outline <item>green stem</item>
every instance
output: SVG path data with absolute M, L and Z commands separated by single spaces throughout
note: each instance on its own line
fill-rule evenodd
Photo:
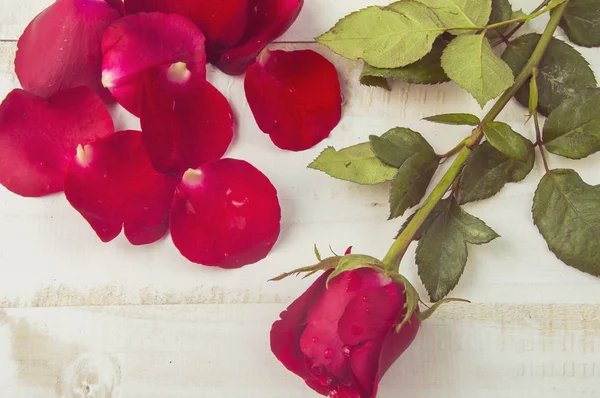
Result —
M 388 270 L 398 271 L 401 260 L 417 232 L 438 203 L 459 176 L 466 162 L 473 150 L 480 142 L 483 137 L 483 130 L 482 125 L 493 121 L 505 107 L 515 94 L 525 83 L 531 75 L 533 68 L 538 66 L 565 11 L 567 1 L 558 6 L 553 14 L 529 60 L 516 78 L 514 84 L 504 92 L 484 118 L 481 125 L 474 130 L 468 145 L 462 148 L 451 166 L 414 216 L 392 245 L 382 261 Z
M 542 140 L 542 136 L 540 127 L 539 118 L 537 109 L 533 114 L 535 130 L 536 132 L 536 146 L 538 146 L 543 162 L 544 167 L 547 174 L 549 174 L 550 170 L 547 158 L 546 159 L 545 149 Z
M 442 31 L 465 30 L 471 30 L 480 31 L 494 29 L 502 26 L 509 25 L 516 23 L 526 23 L 546 13 L 563 4 L 569 0 L 562 0 L 542 8 L 538 8 L 531 13 L 522 17 L 512 19 L 499 22 L 482 27 L 478 26 L 447 27 L 432 29 L 432 31 Z
M 508 43 L 508 40 L 527 22 L 519 22 L 517 25 L 506 34 L 505 35 L 501 35 L 501 39 L 496 42 L 491 47 L 495 47 L 503 43 Z M 535 13 L 539 11 L 548 5 L 551 1 L 552 0 L 545 0 L 531 13 Z
M 564 0 L 561 2 L 557 2 L 539 10 L 534 11 L 533 13 L 525 16 L 504 21 L 493 24 L 486 26 L 487 29 L 493 29 L 501 26 L 508 25 L 515 23 L 519 23 L 522 22 L 526 23 L 535 18 L 544 14 L 561 5 L 568 0 Z

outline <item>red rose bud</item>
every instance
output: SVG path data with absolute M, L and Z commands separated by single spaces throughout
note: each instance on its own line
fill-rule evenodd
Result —
M 280 315 L 281 319 L 273 324 L 271 332 L 271 348 L 276 357 L 291 371 L 304 379 L 307 385 L 322 395 L 337 398 L 371 398 L 376 396 L 379 382 L 387 370 L 410 345 L 418 332 L 420 322 L 415 311 L 407 322 L 396 332 L 408 313 L 405 307 L 414 308 L 408 303 L 407 292 L 410 288 L 390 278 L 373 268 L 360 268 L 343 272 L 326 283 L 333 270 L 326 272 L 301 296 Z

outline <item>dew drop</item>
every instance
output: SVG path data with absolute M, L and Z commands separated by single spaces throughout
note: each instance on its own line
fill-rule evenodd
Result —
M 362 299 L 362 301 L 367 302 L 369 301 L 369 297 L 367 296 L 363 296 Z
M 346 345 L 346 346 L 343 347 L 341 351 L 344 356 L 349 357 L 350 355 L 350 347 Z
M 327 359 L 329 359 L 333 357 L 334 353 L 335 352 L 331 349 L 326 349 L 324 353 L 324 357 Z
M 316 344 L 317 343 L 319 342 L 319 338 L 317 337 L 313 337 L 312 340 L 312 342 Z
M 365 311 L 366 314 L 371 314 L 371 309 L 370 308 L 366 308 Z
M 339 394 L 337 390 L 333 390 L 329 392 L 328 397 L 331 398 L 339 398 Z

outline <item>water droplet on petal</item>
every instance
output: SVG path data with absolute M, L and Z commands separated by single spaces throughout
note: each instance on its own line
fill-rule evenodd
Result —
M 362 299 L 364 302 L 368 302 L 369 301 L 369 297 L 367 296 L 363 296 Z
M 371 309 L 370 308 L 366 308 L 365 311 L 366 314 L 371 314 Z
M 317 337 L 313 337 L 312 340 L 312 342 L 316 344 L 317 343 L 319 342 L 319 338 Z
M 324 357 L 327 359 L 329 359 L 333 357 L 334 353 L 335 352 L 331 349 L 326 349 L 324 353 Z
M 341 351 L 344 356 L 349 357 L 351 351 L 349 346 L 344 346 Z
M 328 397 L 331 398 L 338 398 L 339 396 L 339 392 L 338 394 L 337 390 L 333 390 L 329 392 Z

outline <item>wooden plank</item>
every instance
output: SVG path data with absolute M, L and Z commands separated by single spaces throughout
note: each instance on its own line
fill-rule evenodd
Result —
M 302 398 L 313 396 L 300 380 L 286 371 L 271 354 L 269 348 L 269 330 L 282 305 L 212 305 L 82 308 L 7 309 L 0 314 L 0 396 L 37 398 L 90 396 L 106 398 L 127 397 L 161 398 L 210 397 Z M 419 398 L 490 398 L 521 397 L 540 398 L 595 397 L 600 391 L 600 359 L 596 352 L 600 346 L 600 308 L 591 305 L 449 305 L 427 323 L 410 349 L 390 370 L 381 387 L 380 398 L 404 396 Z
M 379 134 L 394 126 L 407 126 L 423 133 L 439 152 L 444 152 L 469 133 L 462 127 L 446 127 L 420 121 L 424 116 L 443 112 L 466 111 L 483 114 L 474 100 L 454 84 L 429 87 L 396 84 L 393 92 L 363 87 L 356 82 L 361 65 L 332 55 L 316 45 L 278 45 L 286 49 L 310 47 L 322 52 L 337 65 L 344 87 L 344 118 L 330 138 L 315 148 L 301 153 L 279 151 L 257 128 L 245 100 L 242 78 L 230 78 L 210 68 L 209 77 L 227 96 L 236 111 L 239 129 L 235 144 L 227 156 L 247 159 L 266 173 L 278 188 L 283 208 L 283 230 L 281 239 L 272 254 L 259 264 L 228 272 L 191 265 L 179 255 L 168 239 L 146 248 L 133 248 L 121 238 L 110 244 L 102 244 L 81 217 L 58 195 L 42 199 L 24 199 L 0 189 L 0 239 L 3 243 L 0 257 L 0 307 L 84 305 L 277 302 L 287 301 L 306 286 L 305 281 L 292 280 L 276 284 L 265 281 L 284 271 L 314 262 L 312 247 L 316 242 L 325 254 L 329 245 L 339 252 L 353 244 L 356 251 L 382 257 L 401 221 L 387 222 L 387 185 L 363 187 L 335 180 L 305 167 L 327 145 L 343 147 L 367 140 L 369 134 Z M 539 165 L 524 183 L 508 185 L 495 199 L 467 206 L 468 210 L 486 220 L 503 237 L 488 245 L 470 248 L 471 259 L 459 288 L 452 294 L 482 302 L 545 302 L 598 303 L 600 298 L 597 279 L 565 266 L 550 253 L 532 223 L 530 215 L 531 198 L 543 171 Z M 10 66 L 15 43 L 0 43 L 0 97 L 16 85 Z M 534 137 L 531 124 L 523 127 L 526 110 L 512 103 L 501 116 L 530 138 Z M 594 156 L 577 162 L 577 168 L 590 184 L 600 182 Z M 413 260 L 413 249 L 407 255 L 403 270 L 411 280 L 418 282 Z M 119 127 L 136 126 L 137 120 L 119 113 L 116 120 Z M 573 167 L 572 162 L 552 157 L 552 167 Z M 600 70 L 598 52 L 587 51 L 595 70 Z

